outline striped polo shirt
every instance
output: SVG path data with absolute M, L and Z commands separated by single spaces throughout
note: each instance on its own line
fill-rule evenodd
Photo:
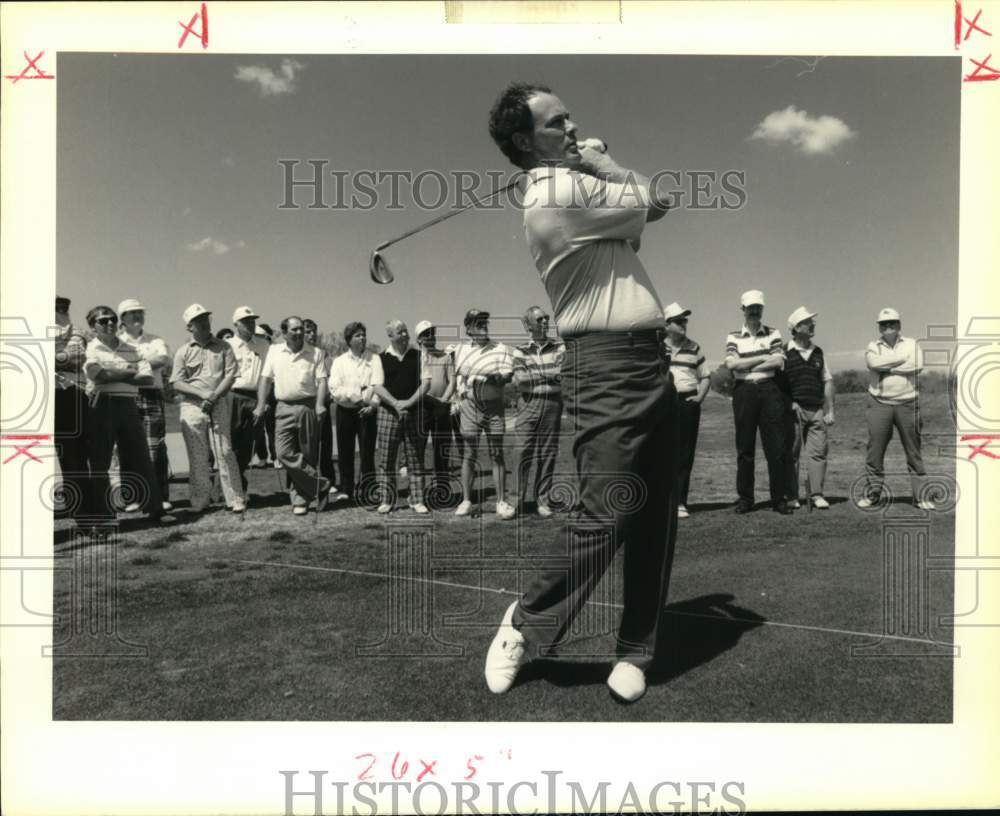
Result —
M 115 347 L 108 346 L 99 337 L 95 337 L 87 345 L 86 353 L 85 372 L 91 383 L 91 393 L 119 396 L 134 397 L 138 395 L 138 386 L 130 381 L 111 381 L 97 384 L 96 379 L 101 370 L 120 370 L 132 365 L 137 366 L 137 377 L 152 377 L 151 365 L 143 359 L 137 348 L 121 338 Z
M 532 339 L 528 343 L 514 347 L 513 356 L 514 380 L 521 394 L 535 396 L 561 394 L 561 367 L 565 354 L 565 346 L 563 342 L 547 338 L 540 344 Z
M 696 391 L 700 381 L 709 377 L 706 359 L 700 348 L 699 344 L 686 336 L 682 341 L 680 347 L 673 347 L 666 341 L 666 348 L 670 355 L 670 366 L 676 390 L 682 394 Z
M 756 333 L 752 334 L 745 324 L 740 330 L 728 334 L 726 342 L 726 357 L 751 358 L 757 358 L 761 361 L 773 354 L 779 355 L 784 359 L 785 355 L 780 332 L 768 326 L 762 324 Z M 736 381 L 759 382 L 775 377 L 776 369 L 764 371 L 733 370 Z

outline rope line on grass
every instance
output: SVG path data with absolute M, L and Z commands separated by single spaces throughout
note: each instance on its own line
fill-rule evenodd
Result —
M 677 610 L 664 609 L 665 614 L 699 618 L 716 621 L 762 625 L 844 635 L 902 641 L 938 646 L 955 646 L 953 643 L 882 633 L 873 633 L 835 628 L 781 622 L 777 621 L 715 615 Z M 389 575 L 385 573 L 341 568 L 235 559 L 228 559 L 236 563 L 317 571 L 389 579 Z M 398 576 L 390 576 L 398 580 L 464 589 L 490 592 L 496 594 L 520 597 L 521 593 L 506 589 L 472 585 L 438 579 Z M 623 609 L 623 604 L 587 600 L 586 605 Z

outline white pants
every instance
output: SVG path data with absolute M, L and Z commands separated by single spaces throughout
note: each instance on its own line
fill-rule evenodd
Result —
M 180 405 L 180 423 L 189 461 L 189 484 L 191 509 L 201 511 L 210 504 L 212 483 L 209 461 L 209 450 L 214 448 L 213 452 L 226 504 L 231 507 L 235 499 L 242 498 L 240 490 L 241 482 L 237 460 L 231 445 L 230 426 L 231 421 L 230 402 L 227 396 L 215 404 L 211 416 L 204 413 L 198 405 L 185 401 Z

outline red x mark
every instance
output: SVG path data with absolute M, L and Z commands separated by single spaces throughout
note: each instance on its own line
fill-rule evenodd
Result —
M 15 452 L 1 463 L 4 465 L 21 455 L 40 463 L 43 461 L 29 452 L 29 449 L 41 443 L 40 442 L 49 438 L 47 435 L 4 435 L 2 439 L 15 441 L 30 441 L 30 444 L 24 445 L 14 444 Z
M 1000 79 L 1000 70 L 988 65 L 989 60 L 993 54 L 988 54 L 986 58 L 981 62 L 974 59 L 970 58 L 971 62 L 977 66 L 976 70 L 963 78 L 963 82 L 994 81 Z M 982 74 L 981 71 L 988 71 L 988 74 Z
M 993 452 L 986 450 L 991 441 L 1000 440 L 1000 435 L 965 435 L 961 437 L 961 441 L 982 440 L 987 440 L 980 445 L 972 447 L 968 460 L 972 460 L 976 456 L 982 454 L 992 459 L 1000 459 L 1000 455 L 994 454 Z
M 423 766 L 423 769 L 417 777 L 416 782 L 421 782 L 425 775 L 429 774 L 433 775 L 437 775 L 434 767 L 438 760 L 433 760 L 429 765 L 421 758 L 420 761 Z
M 968 24 L 968 28 L 965 33 L 964 40 L 968 40 L 973 30 L 977 31 L 988 36 L 992 36 L 991 33 L 978 26 L 977 23 L 982 13 L 982 9 L 977 11 L 975 17 L 971 21 L 967 18 L 963 17 L 964 22 Z
M 33 59 L 29 57 L 27 52 L 22 52 L 28 64 L 19 75 L 6 75 L 5 78 L 9 79 L 14 83 L 22 79 L 32 80 L 43 79 L 55 79 L 54 75 L 47 74 L 45 71 L 37 66 L 37 61 L 44 55 L 45 51 L 40 51 Z M 27 74 L 30 69 L 34 69 L 35 75 L 30 77 Z
M 177 22 L 184 30 L 178 43 L 178 49 L 183 46 L 189 34 L 193 35 L 201 41 L 203 48 L 207 48 L 209 39 L 208 15 L 205 3 L 201 3 L 200 11 L 194 14 L 187 25 L 180 21 Z M 200 15 L 201 19 L 201 33 L 194 32 L 193 28 Z

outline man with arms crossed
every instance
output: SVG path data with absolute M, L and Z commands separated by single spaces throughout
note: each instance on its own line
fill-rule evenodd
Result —
M 754 470 L 756 439 L 759 430 L 768 468 L 770 494 L 774 511 L 786 515 L 794 512 L 785 500 L 785 428 L 786 398 L 774 380 L 777 372 L 783 369 L 785 358 L 780 332 L 763 324 L 764 296 L 760 290 L 749 290 L 741 295 L 741 308 L 744 314 L 744 323 L 741 329 L 727 334 L 725 366 L 734 374 L 733 406 L 737 455 L 737 501 L 734 512 L 745 513 L 753 511 L 755 480 Z
M 635 251 L 646 222 L 661 219 L 669 205 L 650 188 L 648 179 L 621 167 L 590 142 L 578 144 L 576 125 L 560 99 L 543 86 L 512 84 L 497 99 L 489 118 L 490 135 L 506 156 L 529 174 L 524 203 L 524 225 L 528 245 L 551 301 L 558 330 L 568 349 L 562 367 L 562 389 L 576 428 L 573 447 L 579 479 L 580 502 L 569 523 L 569 550 L 565 565 L 542 572 L 522 597 L 508 608 L 487 655 L 485 673 L 488 686 L 495 694 L 509 690 L 521 665 L 559 641 L 610 563 L 618 547 L 624 543 L 624 605 L 618 637 L 618 660 L 607 682 L 619 699 L 632 702 L 646 692 L 645 672 L 651 665 L 673 557 L 675 532 L 674 466 L 663 458 L 674 434 L 676 397 L 661 350 L 662 306 Z M 621 503 L 613 500 L 622 481 L 634 488 L 635 502 Z
M 934 502 L 924 493 L 926 473 L 921 454 L 921 419 L 919 410 L 917 378 L 922 367 L 919 349 L 915 340 L 902 336 L 900 315 L 894 308 L 886 307 L 879 312 L 877 321 L 880 338 L 868 344 L 865 357 L 869 373 L 869 398 L 866 415 L 869 436 L 866 461 L 866 495 L 856 503 L 859 508 L 868 508 L 879 501 L 884 479 L 884 456 L 895 427 L 903 446 L 911 482 L 914 503 L 922 510 L 935 510 Z

